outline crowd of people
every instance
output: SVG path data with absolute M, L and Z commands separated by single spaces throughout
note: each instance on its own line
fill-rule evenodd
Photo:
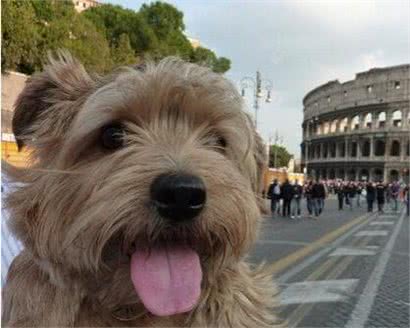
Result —
M 275 178 L 264 196 L 271 200 L 271 208 L 272 216 L 278 216 L 289 217 L 292 219 L 297 219 L 302 217 L 302 199 L 306 199 L 306 207 L 309 218 L 318 218 L 324 210 L 326 198 L 330 195 L 335 195 L 338 201 L 338 209 L 341 210 L 348 207 L 351 211 L 355 207 L 359 207 L 366 206 L 368 212 L 372 212 L 376 204 L 378 213 L 383 213 L 385 206 L 390 206 L 393 211 L 399 211 L 399 202 L 404 202 L 407 208 L 407 215 L 410 215 L 410 192 L 409 185 L 397 182 L 388 183 L 378 182 L 347 181 L 337 180 L 309 180 L 300 185 L 297 179 L 292 183 L 287 179 L 281 184 Z

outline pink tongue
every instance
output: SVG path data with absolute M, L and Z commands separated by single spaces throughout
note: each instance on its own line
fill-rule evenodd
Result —
M 198 301 L 200 294 L 200 288 L 202 277 L 202 273 L 198 254 L 191 249 L 180 247 L 172 248 L 152 249 L 150 253 L 143 251 L 137 251 L 132 255 L 131 262 L 131 278 L 135 288 L 145 307 L 153 314 L 159 316 L 167 316 L 190 311 Z

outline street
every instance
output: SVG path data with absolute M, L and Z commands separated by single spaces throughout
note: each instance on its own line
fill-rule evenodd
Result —
M 336 200 L 327 200 L 323 214 L 316 220 L 305 217 L 299 220 L 266 217 L 258 242 L 252 252 L 250 260 L 255 263 L 266 261 L 276 278 L 276 282 L 280 291 L 280 317 L 288 322 L 289 327 L 409 327 L 409 220 L 403 210 L 395 213 L 386 206 L 384 214 L 366 213 L 364 201 L 361 208 L 337 210 Z

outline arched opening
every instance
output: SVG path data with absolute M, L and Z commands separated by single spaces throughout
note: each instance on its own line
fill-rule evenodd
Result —
M 407 142 L 406 152 L 406 156 L 410 156 L 410 142 Z
M 323 145 L 323 158 L 328 158 L 328 145 L 329 144 L 325 143 Z
M 372 126 L 372 115 L 371 113 L 367 113 L 364 119 L 364 124 L 365 128 L 366 128 L 370 129 Z
M 386 124 L 386 113 L 384 112 L 380 112 L 378 115 L 378 128 L 384 128 Z
M 403 170 L 403 176 L 402 174 L 403 180 L 403 182 L 407 184 L 410 182 L 410 170 L 407 168 Z
M 337 128 L 338 120 L 333 120 L 331 126 L 331 131 L 329 132 L 334 133 L 338 132 L 337 131 Z
M 396 156 L 394 157 L 400 156 L 400 142 L 396 140 L 394 140 L 391 145 L 390 157 L 391 156 Z
M 344 179 L 345 177 L 345 170 L 343 169 L 339 169 L 337 174 L 337 178 L 340 179 Z
M 346 156 L 345 143 L 346 142 L 342 142 L 338 144 L 339 148 L 338 146 L 339 150 L 339 157 L 344 157 Z
M 350 157 L 356 157 L 357 155 L 357 142 L 352 142 L 351 144 L 351 148 Z
M 391 170 L 390 173 L 390 181 L 398 181 L 399 179 L 399 172 L 396 170 Z
M 348 172 L 348 180 L 353 181 L 356 179 L 356 173 L 355 169 L 350 169 Z
M 330 142 L 330 156 L 331 158 L 335 158 L 336 156 L 336 145 L 333 141 L 331 144 Z
M 336 175 L 335 174 L 335 170 L 334 169 L 330 169 L 329 171 L 329 175 L 328 178 L 331 179 L 335 179 Z
M 321 175 L 322 179 L 327 179 L 328 178 L 327 174 L 327 170 L 325 169 L 320 170 L 322 171 Z
M 328 122 L 324 122 L 323 127 L 323 132 L 325 135 L 329 133 L 330 129 L 330 123 Z
M 339 130 L 341 132 L 346 132 L 348 129 L 348 119 L 347 117 L 343 119 L 342 119 L 340 123 Z
M 392 119 L 392 125 L 395 127 L 401 127 L 402 125 L 402 112 L 399 110 L 395 110 L 397 111 L 393 112 Z
M 354 130 L 358 130 L 360 126 L 360 119 L 358 115 L 357 115 L 355 116 L 354 116 L 351 122 L 351 129 Z
M 382 140 L 376 140 L 375 143 L 375 156 L 384 156 L 385 152 L 385 142 Z
M 369 181 L 369 171 L 366 169 L 362 169 L 360 172 L 359 180 L 364 181 Z
M 374 170 L 373 179 L 374 181 L 378 182 L 383 180 L 383 170 L 381 169 L 376 169 Z
M 362 156 L 365 157 L 369 157 L 370 155 L 370 142 L 369 140 L 365 140 L 362 144 Z
M 317 159 L 321 158 L 321 147 L 319 143 L 316 147 L 316 157 Z

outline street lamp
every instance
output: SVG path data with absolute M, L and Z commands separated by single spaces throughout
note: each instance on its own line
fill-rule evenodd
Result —
M 256 73 L 256 79 L 250 77 L 246 77 L 242 78 L 241 83 L 241 93 L 242 97 L 245 97 L 245 90 L 249 88 L 253 90 L 254 99 L 253 106 L 255 111 L 254 122 L 257 129 L 257 117 L 259 106 L 259 99 L 263 97 L 264 93 L 261 89 L 265 89 L 266 93 L 266 97 L 265 102 L 269 104 L 272 100 L 271 96 L 272 86 L 272 82 L 269 80 L 262 80 L 261 75 L 258 70 Z

